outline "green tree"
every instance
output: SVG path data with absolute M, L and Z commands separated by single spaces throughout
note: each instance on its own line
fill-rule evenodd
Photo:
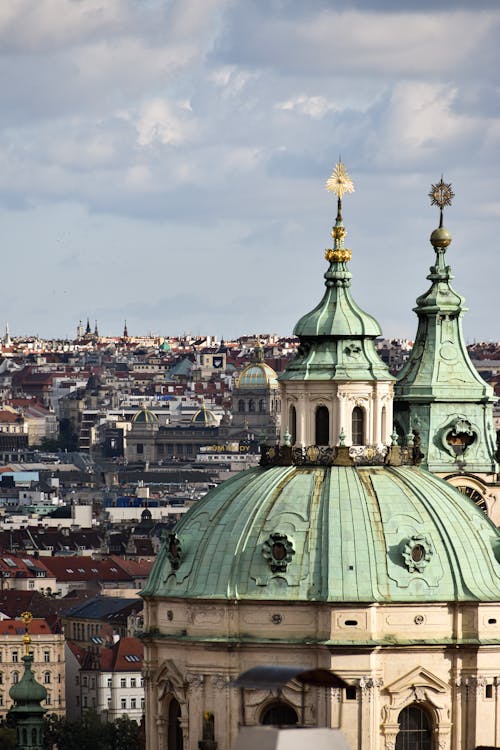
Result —
M 45 750 L 51 750 L 55 744 L 59 750 L 144 750 L 145 746 L 143 728 L 125 715 L 113 722 L 102 722 L 97 714 L 90 710 L 85 712 L 82 719 L 71 721 L 52 714 L 45 717 L 46 724 L 45 733 Z
M 16 730 L 6 727 L 0 727 L 0 747 L 3 750 L 16 750 Z

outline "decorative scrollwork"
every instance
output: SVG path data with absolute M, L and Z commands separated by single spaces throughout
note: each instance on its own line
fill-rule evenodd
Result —
M 430 539 L 423 535 L 413 535 L 406 543 L 403 550 L 403 559 L 410 573 L 417 571 L 422 572 L 431 560 L 434 550 Z
M 292 560 L 295 553 L 293 542 L 287 535 L 279 532 L 275 532 L 270 534 L 268 538 L 263 544 L 262 549 L 262 553 L 269 565 L 272 572 L 283 572 L 287 570 L 288 565 Z

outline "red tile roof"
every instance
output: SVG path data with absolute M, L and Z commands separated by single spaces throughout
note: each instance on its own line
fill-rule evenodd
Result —
M 22 636 L 25 631 L 24 621 L 20 619 L 10 620 L 0 620 L 0 635 L 13 635 Z M 42 619 L 33 619 L 29 626 L 29 633 L 32 635 L 44 635 L 51 634 L 52 630 L 46 620 Z M 22 646 L 22 639 L 20 639 L 20 646 Z

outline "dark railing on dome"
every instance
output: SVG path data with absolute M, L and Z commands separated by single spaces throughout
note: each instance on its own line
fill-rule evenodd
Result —
M 260 463 L 261 467 L 276 466 L 329 466 L 333 465 L 342 466 L 366 466 L 387 465 L 391 466 L 410 465 L 417 465 L 420 461 L 420 456 L 411 445 L 402 447 L 395 445 L 387 446 L 383 445 L 365 446 L 321 446 L 313 445 L 304 447 L 281 445 L 260 445 L 261 458 Z

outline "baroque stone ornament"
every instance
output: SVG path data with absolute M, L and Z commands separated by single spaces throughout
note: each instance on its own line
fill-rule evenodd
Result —
M 287 570 L 288 565 L 292 560 L 295 553 L 293 542 L 287 535 L 279 532 L 272 532 L 263 544 L 262 549 L 262 553 L 269 565 L 272 572 L 283 572 Z
M 403 559 L 410 573 L 423 571 L 430 561 L 434 551 L 431 541 L 425 535 L 413 535 L 406 543 L 403 550 Z
M 167 554 L 169 560 L 171 564 L 173 570 L 177 570 L 180 565 L 182 554 L 182 547 L 181 542 L 179 538 L 175 532 L 170 532 L 166 538 Z

